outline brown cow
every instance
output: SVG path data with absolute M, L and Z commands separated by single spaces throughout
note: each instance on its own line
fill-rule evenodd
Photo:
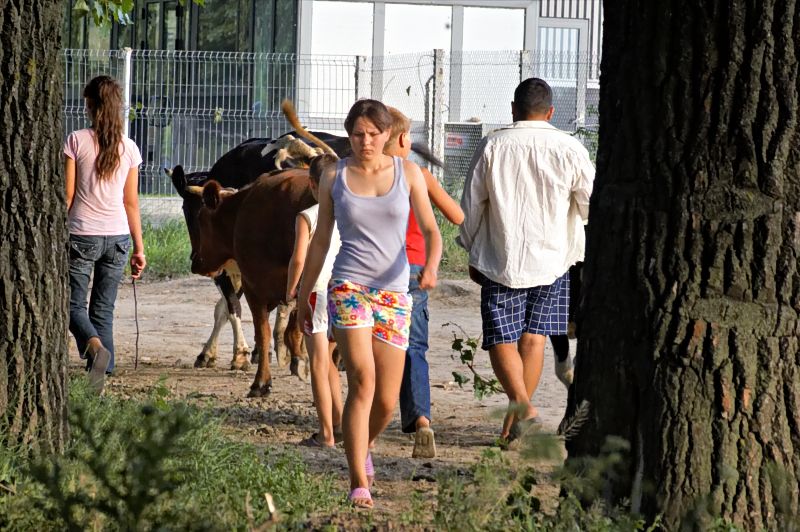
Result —
M 229 261 L 236 261 L 241 272 L 243 290 L 253 317 L 257 347 L 261 353 L 268 353 L 270 337 L 269 313 L 285 298 L 288 264 L 293 250 L 296 214 L 316 203 L 308 185 L 308 171 L 304 169 L 292 169 L 272 175 L 263 175 L 250 185 L 230 194 L 225 194 L 216 181 L 210 181 L 202 188 L 203 205 L 198 215 L 199 235 L 198 249 L 193 249 L 192 273 L 213 276 Z M 268 357 L 262 356 L 259 360 L 256 376 L 248 397 L 267 396 L 271 389 L 271 376 Z

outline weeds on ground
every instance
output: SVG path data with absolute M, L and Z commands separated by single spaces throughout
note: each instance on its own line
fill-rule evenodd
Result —
M 510 530 L 533 531 L 570 531 L 579 530 L 588 532 L 657 530 L 660 525 L 660 521 L 647 525 L 644 520 L 631 514 L 625 505 L 610 509 L 598 503 L 588 508 L 583 507 L 576 494 L 568 491 L 566 496 L 561 498 L 554 514 L 543 513 L 541 501 L 533 492 L 540 479 L 530 463 L 526 461 L 511 463 L 508 455 L 498 450 L 488 448 L 467 477 L 451 474 L 439 478 L 440 485 L 434 519 L 434 527 L 446 530 L 476 530 L 497 531 Z M 536 456 L 538 460 L 546 459 L 552 461 L 556 455 L 560 455 L 561 444 L 554 436 L 542 433 L 535 433 L 525 438 L 529 456 Z M 589 478 L 561 470 L 562 478 L 569 473 L 575 484 L 590 482 Z M 598 462 L 595 467 L 602 470 L 603 464 Z
M 98 398 L 78 379 L 71 385 L 70 404 L 71 441 L 63 457 L 30 457 L 21 449 L 0 451 L 0 530 L 223 530 L 244 529 L 277 519 L 285 526 L 303 525 L 312 513 L 335 510 L 343 502 L 332 496 L 332 478 L 309 474 L 295 453 L 260 451 L 253 445 L 228 439 L 221 430 L 221 423 L 203 410 L 167 400 L 165 389 L 156 388 L 148 401 L 138 402 L 108 397 Z M 278 511 L 273 511 L 265 494 L 270 494 Z

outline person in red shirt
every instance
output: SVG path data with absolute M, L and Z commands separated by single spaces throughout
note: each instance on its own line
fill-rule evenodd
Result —
M 428 325 L 429 317 L 427 305 L 428 295 L 426 291 L 419 288 L 418 276 L 426 262 L 424 238 L 411 210 L 406 237 L 406 250 L 410 267 L 409 291 L 413 300 L 409 345 L 406 356 L 400 395 L 401 425 L 404 433 L 415 433 L 415 442 L 412 457 L 431 458 L 436 454 L 434 433 L 430 426 L 431 421 L 429 367 L 426 357 L 428 346 Z M 384 148 L 384 154 L 407 158 L 411 151 L 410 120 L 396 108 L 388 107 L 393 120 L 391 135 Z M 421 167 L 425 179 L 430 200 L 452 224 L 460 225 L 465 217 L 458 203 L 445 191 L 435 178 L 426 168 Z

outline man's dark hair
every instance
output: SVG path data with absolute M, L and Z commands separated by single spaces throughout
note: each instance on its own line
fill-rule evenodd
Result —
M 546 114 L 552 106 L 552 89 L 545 81 L 539 78 L 529 78 L 520 83 L 515 90 L 514 95 L 514 104 L 518 114 L 522 117 L 538 114 Z
M 369 120 L 381 133 L 392 127 L 392 117 L 387 108 L 382 102 L 370 99 L 359 99 L 351 108 L 344 123 L 345 129 L 349 135 L 352 134 L 356 120 L 363 117 Z

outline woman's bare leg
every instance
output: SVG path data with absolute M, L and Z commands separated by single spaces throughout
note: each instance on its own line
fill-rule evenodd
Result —
M 371 327 L 346 329 L 342 328 L 334 328 L 339 349 L 342 353 L 348 379 L 348 391 L 343 411 L 342 424 L 345 451 L 348 464 L 351 489 L 369 487 L 365 466 L 369 442 L 370 412 L 375 391 L 375 366 L 372 348 Z

